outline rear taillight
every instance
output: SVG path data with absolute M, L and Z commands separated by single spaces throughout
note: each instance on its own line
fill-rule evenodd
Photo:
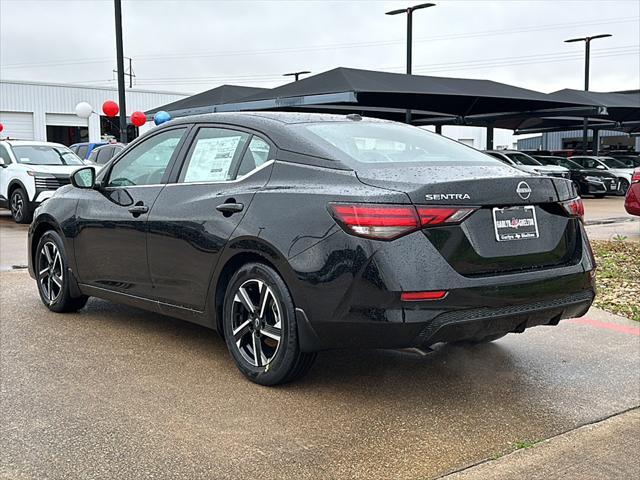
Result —
M 581 220 L 584 216 L 584 205 L 582 200 L 579 196 L 577 198 L 563 202 L 560 202 L 560 204 L 566 212 L 568 214 L 571 216 L 580 218 Z
M 425 227 L 446 225 L 459 223 L 471 214 L 474 210 L 473 208 L 443 207 L 433 207 L 405 205 L 373 204 L 350 204 L 330 203 L 328 207 L 331 214 L 346 232 L 363 237 L 382 240 L 391 240 Z
M 634 172 L 632 178 L 632 183 L 636 183 L 640 182 L 640 168 L 637 168 Z

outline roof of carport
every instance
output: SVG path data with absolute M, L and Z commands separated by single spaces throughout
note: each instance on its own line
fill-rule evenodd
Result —
M 145 112 L 149 117 L 160 111 L 166 111 L 170 113 L 174 116 L 183 116 L 200 113 L 208 113 L 203 110 L 219 104 L 237 101 L 241 99 L 268 89 L 234 85 L 224 85 L 196 94 Z
M 421 123 L 452 124 L 458 124 L 482 126 L 491 126 L 498 128 L 510 129 L 521 133 L 528 132 L 535 132 L 538 127 L 542 131 L 560 130 L 582 124 L 583 115 L 580 115 L 580 109 L 560 108 L 562 109 L 545 109 L 534 111 L 513 112 L 473 115 L 455 119 L 448 117 L 439 118 L 423 119 Z M 623 128 L 627 123 L 640 121 L 640 92 L 636 91 L 621 93 L 609 93 L 564 89 L 547 95 L 558 101 L 582 103 L 595 106 L 594 111 L 588 114 L 590 128 L 601 128 L 606 121 L 610 126 Z
M 328 111 L 330 105 L 346 105 L 367 108 L 374 114 L 376 109 L 407 109 L 451 115 L 464 116 L 478 114 L 535 110 L 549 108 L 582 107 L 589 104 L 552 98 L 542 93 L 488 80 L 465 79 L 401 74 L 341 67 L 272 89 L 262 91 L 234 102 L 219 105 L 210 111 L 283 110 Z

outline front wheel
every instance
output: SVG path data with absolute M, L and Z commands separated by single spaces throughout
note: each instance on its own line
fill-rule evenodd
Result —
M 294 304 L 284 281 L 271 267 L 258 263 L 251 263 L 241 267 L 230 280 L 225 296 L 223 311 L 223 328 L 228 349 L 240 371 L 250 380 L 261 385 L 276 385 L 291 381 L 304 375 L 310 368 L 316 355 L 301 352 L 299 347 Z
M 26 193 L 23 188 L 17 188 L 11 193 L 10 200 L 10 208 L 12 216 L 15 222 L 21 224 L 31 223 L 33 213 Z
M 38 244 L 34 267 L 40 296 L 43 303 L 49 310 L 60 313 L 65 312 L 73 312 L 83 308 L 88 300 L 88 296 L 72 297 L 70 293 L 70 283 L 67 257 L 62 239 L 54 230 L 45 233 L 41 238 Z

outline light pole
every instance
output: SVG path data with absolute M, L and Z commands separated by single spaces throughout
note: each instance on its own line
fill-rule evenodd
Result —
M 117 64 L 117 76 L 119 103 L 119 125 L 120 141 L 123 143 L 128 143 L 127 134 L 126 111 L 125 91 L 124 70 L 124 61 L 123 48 L 122 29 L 121 6 L 121 0 L 114 0 L 115 16 L 116 42 Z
M 590 42 L 595 39 L 611 37 L 611 34 L 600 34 L 594 36 L 575 38 L 565 40 L 565 43 L 585 42 L 585 83 L 584 90 L 589 91 L 589 80 L 590 58 Z M 588 147 L 588 119 L 586 116 L 583 121 L 583 137 L 582 146 L 583 154 L 587 155 Z M 594 154 L 597 155 L 597 145 L 594 145 Z
M 300 75 L 312 73 L 309 71 L 298 71 L 296 72 L 292 72 L 283 74 L 283 76 L 294 76 L 294 81 L 298 81 Z
M 407 36 L 406 43 L 407 50 L 406 73 L 411 75 L 412 65 L 412 16 L 414 11 L 435 6 L 433 3 L 425 3 L 401 9 L 393 10 L 385 13 L 388 15 L 396 15 L 406 13 L 407 15 Z M 411 124 L 411 109 L 406 109 L 406 123 Z

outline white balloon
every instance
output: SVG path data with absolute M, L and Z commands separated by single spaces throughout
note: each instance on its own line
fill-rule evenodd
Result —
M 81 118 L 89 118 L 89 117 L 93 111 L 92 107 L 89 103 L 85 102 L 81 102 L 76 105 L 75 110 L 77 116 Z

